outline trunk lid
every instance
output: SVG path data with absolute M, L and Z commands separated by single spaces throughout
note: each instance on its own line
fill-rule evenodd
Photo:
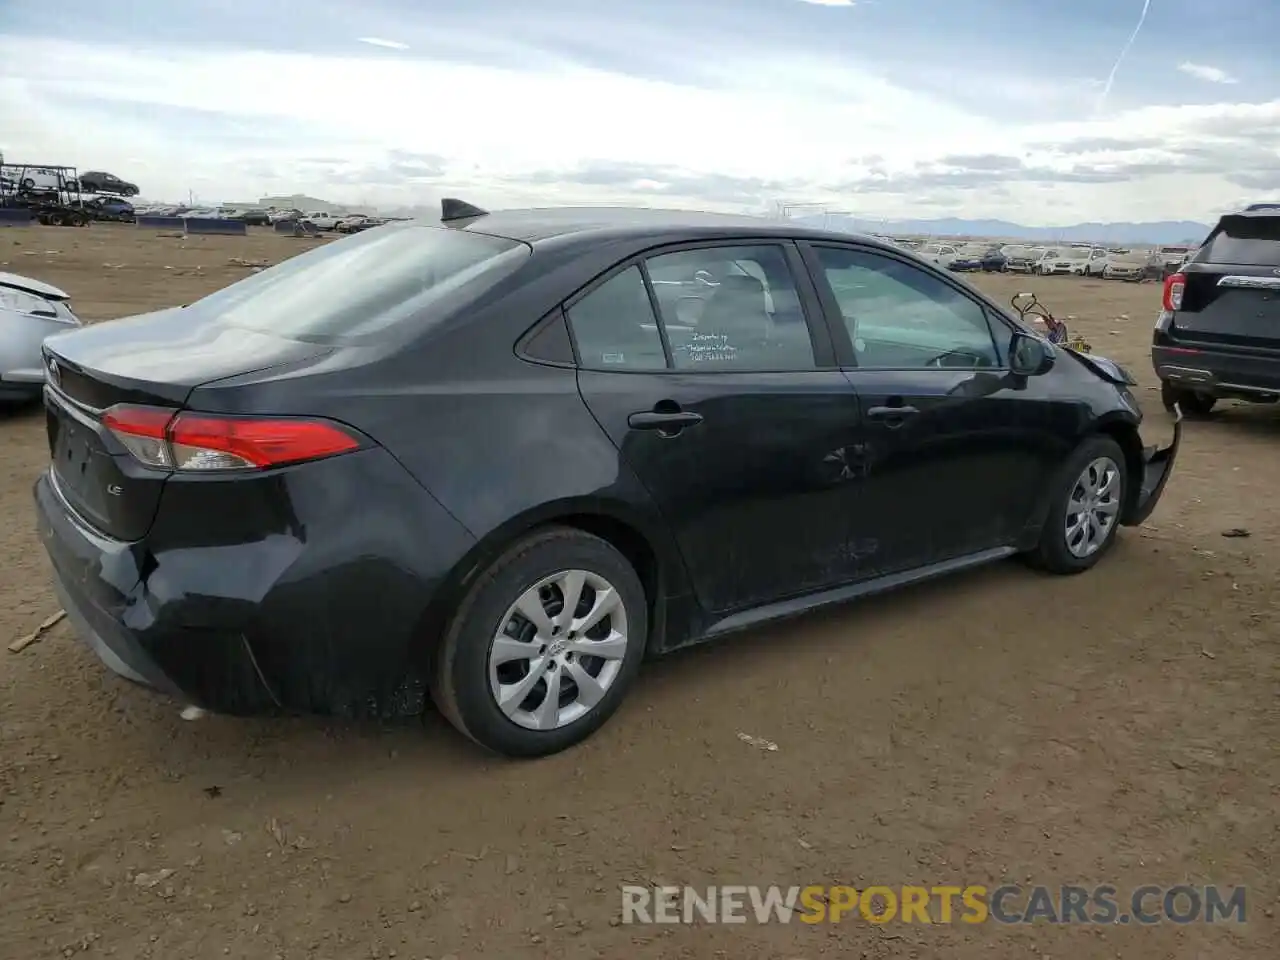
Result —
M 101 422 L 102 411 L 116 404 L 127 403 L 182 409 L 194 389 L 215 380 L 315 358 L 333 351 L 333 347 L 289 340 L 222 324 L 195 309 L 175 308 L 84 328 L 47 339 L 43 347 L 48 386 L 46 393 L 46 424 L 54 484 L 62 498 L 85 522 L 114 538 L 131 542 L 144 536 L 154 517 L 168 472 L 146 467 L 133 458 Z
M 1181 269 L 1186 283 L 1180 308 L 1174 312 L 1169 332 L 1177 340 L 1250 349 L 1280 350 L 1280 217 L 1236 215 L 1223 217 L 1193 259 Z
M 56 302 L 70 300 L 69 294 L 58 288 L 38 280 L 20 275 L 6 272 L 0 272 L 0 287 L 4 287 L 35 295 L 44 299 Z

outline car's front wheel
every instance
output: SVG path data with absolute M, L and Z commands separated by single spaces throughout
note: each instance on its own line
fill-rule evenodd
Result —
M 1028 557 L 1034 566 L 1059 575 L 1080 573 L 1094 566 L 1114 543 L 1129 482 L 1123 449 L 1109 436 L 1096 435 L 1088 438 L 1078 446 L 1057 476 L 1050 494 L 1051 504 L 1038 544 Z
M 608 542 L 578 529 L 556 528 L 534 534 L 511 547 L 479 576 L 465 597 L 436 655 L 431 677 L 431 696 L 452 725 L 484 748 L 512 757 L 537 757 L 559 752 L 585 739 L 605 723 L 621 703 L 643 660 L 648 632 L 648 607 L 644 587 L 630 562 Z

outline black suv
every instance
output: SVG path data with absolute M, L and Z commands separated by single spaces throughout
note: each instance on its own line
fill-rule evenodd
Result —
M 1229 398 L 1270 403 L 1280 399 L 1280 209 L 1261 207 L 1222 217 L 1202 246 L 1180 270 L 1165 278 L 1162 309 L 1155 327 L 1152 350 L 1153 365 L 1162 385 L 1162 399 L 1167 409 L 1178 403 L 1185 414 L 1208 414 L 1218 399 Z

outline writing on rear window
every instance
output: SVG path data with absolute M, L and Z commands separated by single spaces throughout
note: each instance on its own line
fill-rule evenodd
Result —
M 688 362 L 692 364 L 710 362 L 730 362 L 736 358 L 737 348 L 730 342 L 727 334 L 712 332 L 694 332 L 687 343 L 680 349 L 686 354 Z

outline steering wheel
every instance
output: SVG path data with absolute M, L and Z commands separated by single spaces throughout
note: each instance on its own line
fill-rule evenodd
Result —
M 925 366 L 944 369 L 956 368 L 961 369 L 974 369 L 987 366 L 988 359 L 980 354 L 964 348 L 957 348 L 945 352 L 934 357 L 927 362 Z M 951 363 L 945 362 L 952 358 L 965 361 L 960 363 Z

